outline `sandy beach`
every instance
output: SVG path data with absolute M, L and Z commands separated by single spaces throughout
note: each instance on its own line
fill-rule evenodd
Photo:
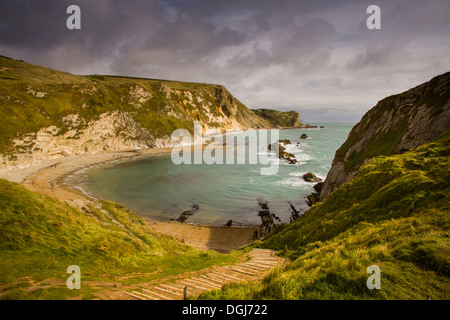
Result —
M 155 148 L 149 149 L 114 151 L 106 151 L 95 154 L 78 155 L 47 160 L 39 164 L 23 168 L 5 169 L 0 171 L 0 178 L 22 184 L 32 191 L 48 195 L 65 202 L 76 208 L 80 209 L 88 203 L 99 205 L 99 201 L 66 182 L 66 178 L 83 169 L 115 161 L 140 157 L 144 157 L 171 153 L 171 148 Z M 253 234 L 260 227 L 223 227 L 195 225 L 173 221 L 159 221 L 145 218 L 150 229 L 156 232 L 170 235 L 198 249 L 213 250 L 224 252 L 236 249 L 253 241 Z

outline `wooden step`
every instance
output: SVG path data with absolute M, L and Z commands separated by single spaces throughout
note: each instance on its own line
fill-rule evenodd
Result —
M 244 263 L 240 264 L 234 265 L 239 267 L 248 268 L 254 270 L 256 272 L 261 272 L 267 268 L 259 266 L 248 264 L 250 263 Z
M 140 296 L 126 291 L 121 291 L 124 293 L 136 299 L 141 300 L 148 300 Z
M 141 300 L 160 300 L 157 298 L 153 297 L 146 294 L 140 293 L 142 292 L 133 291 L 132 293 L 136 295 L 144 297 L 145 298 Z
M 176 297 L 181 297 L 183 296 L 183 292 L 179 290 L 178 291 L 177 293 L 172 291 L 166 290 L 168 289 L 161 288 L 161 284 L 160 286 L 152 287 L 153 290 L 157 290 L 162 292 L 163 294 L 167 294 Z
M 218 281 L 224 281 L 222 282 L 227 283 L 234 280 L 230 279 L 227 279 L 221 276 L 222 275 L 218 275 L 211 273 L 207 273 L 207 276 L 211 277 L 215 279 L 218 279 Z
M 250 260 L 254 263 L 268 265 L 273 266 L 278 264 L 278 261 L 270 262 L 272 261 L 262 260 Z
M 184 286 L 172 283 L 170 285 L 166 284 L 160 284 L 159 286 L 167 289 L 170 290 L 175 293 L 179 292 L 183 292 L 184 288 Z
M 202 278 L 198 277 L 194 278 L 191 278 L 191 280 L 194 280 L 200 282 L 200 284 L 206 284 L 212 287 L 217 289 L 221 289 L 222 286 L 207 279 Z
M 200 289 L 200 291 L 210 290 L 210 289 L 200 286 L 199 285 L 187 282 L 187 280 L 183 280 L 179 282 L 182 283 L 189 287 L 194 288 Z
M 203 281 L 195 279 L 196 278 L 188 278 L 190 279 L 185 279 L 185 281 L 189 282 L 189 281 L 193 283 L 207 288 L 207 290 L 211 290 L 212 288 L 216 288 L 216 287 Z
M 227 282 L 223 280 L 214 279 L 205 275 L 201 274 L 203 275 L 199 275 L 199 277 L 201 277 L 207 280 L 215 283 L 221 286 Z
M 256 267 L 257 268 L 259 268 L 264 271 L 268 269 L 269 267 L 267 265 L 263 265 L 251 262 L 246 262 L 245 264 Z
M 157 293 L 156 292 L 145 289 L 143 289 L 141 290 L 145 293 L 143 294 L 149 295 L 155 297 L 160 300 L 160 299 L 165 300 L 172 300 L 172 299 L 168 297 L 161 294 Z
M 228 267 L 229 269 L 240 273 L 245 274 L 252 276 L 254 276 L 257 274 L 249 272 L 238 268 L 233 266 L 234 267 Z
M 239 282 L 245 279 L 240 278 L 230 275 L 223 273 L 224 274 L 219 274 L 215 272 L 210 272 L 214 275 L 219 276 L 217 277 L 222 277 L 226 279 L 230 279 L 228 281 L 234 282 L 235 281 Z

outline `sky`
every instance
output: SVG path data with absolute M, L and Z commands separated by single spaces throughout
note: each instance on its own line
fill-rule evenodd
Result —
M 285 111 L 294 110 L 299 112 L 303 122 L 356 122 L 380 100 L 387 96 L 405 91 L 450 70 L 450 0 L 390 0 L 386 1 L 342 0 L 130 0 L 0 0 L 0 54 L 31 63 L 75 74 L 104 74 L 221 84 L 249 108 L 267 108 Z M 81 11 L 81 30 L 69 30 L 65 24 L 70 15 L 66 13 L 68 5 L 78 5 Z M 371 15 L 366 12 L 369 5 L 378 5 L 381 10 L 381 29 L 368 30 L 366 21 Z

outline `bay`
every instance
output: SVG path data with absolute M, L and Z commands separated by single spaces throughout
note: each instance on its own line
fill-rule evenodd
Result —
M 314 183 L 305 182 L 302 178 L 304 173 L 313 172 L 320 178 L 325 179 L 336 151 L 346 139 L 354 123 L 323 123 L 324 129 L 288 129 L 279 131 L 280 139 L 289 139 L 292 143 L 286 146 L 286 151 L 295 154 L 298 163 L 293 165 L 280 160 L 277 175 L 260 175 L 261 164 L 187 164 L 175 165 L 169 155 L 161 155 L 122 161 L 85 171 L 77 177 L 78 184 L 87 192 L 98 198 L 115 201 L 123 204 L 136 213 L 157 220 L 176 220 L 182 212 L 190 209 L 192 205 L 198 205 L 198 210 L 185 221 L 190 224 L 223 225 L 229 220 L 233 220 L 233 225 L 258 225 L 262 222 L 258 214 L 260 200 L 267 202 L 271 213 L 275 214 L 282 222 L 289 222 L 292 212 L 290 204 L 302 212 L 308 209 L 304 198 L 312 192 Z M 308 139 L 299 139 L 302 133 L 308 134 Z

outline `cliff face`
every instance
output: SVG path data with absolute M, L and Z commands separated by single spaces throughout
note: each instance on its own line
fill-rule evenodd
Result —
M 227 129 L 243 129 L 269 127 L 269 123 L 255 114 L 227 91 L 225 87 L 218 85 L 112 76 L 78 76 L 29 64 L 24 62 L 0 56 L 0 167 L 34 164 L 46 159 L 86 153 L 94 153 L 104 150 L 118 150 L 134 148 L 170 147 L 170 135 L 176 128 L 184 128 L 193 132 L 193 121 L 202 121 L 204 134 L 217 133 Z
M 301 128 L 306 127 L 301 123 L 299 113 L 295 111 L 288 111 L 284 112 L 275 110 L 263 109 L 253 109 L 252 111 L 257 115 L 264 119 L 268 121 L 272 127 L 279 128 Z
M 360 167 L 371 158 L 380 155 L 388 155 L 399 154 L 424 144 L 436 138 L 450 128 L 450 71 L 403 93 L 385 98 L 365 114 L 359 123 L 353 128 L 344 144 L 338 149 L 320 195 L 322 200 L 328 196 L 331 192 L 344 183 L 348 182 L 357 174 Z

